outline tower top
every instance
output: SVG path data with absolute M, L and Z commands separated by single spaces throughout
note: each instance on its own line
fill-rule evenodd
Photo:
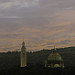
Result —
M 54 46 L 53 53 L 56 53 L 57 51 L 55 47 L 55 44 Z
M 55 44 L 54 46 L 54 51 L 56 51 Z
M 22 45 L 23 46 L 25 46 L 25 42 L 23 40 Z

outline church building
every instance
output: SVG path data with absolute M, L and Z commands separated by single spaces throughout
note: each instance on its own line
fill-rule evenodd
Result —
M 64 63 L 62 58 L 59 53 L 58 53 L 56 49 L 54 49 L 50 55 L 49 55 L 47 60 L 45 62 L 45 67 L 56 68 L 60 67 L 58 68 L 64 68 Z

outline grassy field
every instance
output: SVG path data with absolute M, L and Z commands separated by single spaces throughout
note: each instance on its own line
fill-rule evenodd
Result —
M 54 69 L 46 68 L 44 67 L 44 63 L 48 56 L 51 52 L 53 50 L 42 50 L 37 52 L 31 53 L 33 52 L 27 53 L 27 58 L 28 66 L 25 68 L 20 68 L 20 52 L 15 52 L 9 53 L 11 52 L 5 53 L 0 53 L 0 75 L 10 75 L 8 74 L 12 75 L 16 74 L 14 75 L 33 75 L 31 74 L 40 75 L 38 74 L 43 75 L 49 75 L 47 74 L 51 75 L 55 75 L 57 73 L 59 75 L 72 75 L 72 74 L 75 70 L 75 47 L 68 47 L 70 48 L 66 48 L 62 49 L 64 48 L 57 49 L 57 52 L 60 53 L 60 54 L 62 57 L 64 61 L 65 67 L 66 68 L 62 69 L 57 68 L 59 69 Z

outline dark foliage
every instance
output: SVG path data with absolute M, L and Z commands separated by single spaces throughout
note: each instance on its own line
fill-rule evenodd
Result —
M 37 52 L 31 53 L 31 52 L 26 54 L 28 55 L 27 56 L 28 66 L 24 68 L 20 68 L 20 52 L 14 52 L 10 53 L 12 52 L 4 53 L 0 53 L 0 75 L 56 75 L 54 74 L 59 75 L 73 75 L 71 74 L 75 75 L 73 74 L 75 70 L 75 47 L 70 47 L 68 48 L 63 48 L 57 49 L 58 53 L 60 53 L 60 55 L 61 55 L 63 59 L 65 64 L 65 68 L 64 69 L 58 68 L 55 69 L 47 68 L 44 67 L 44 63 L 48 56 L 51 52 L 51 50 L 42 50 Z

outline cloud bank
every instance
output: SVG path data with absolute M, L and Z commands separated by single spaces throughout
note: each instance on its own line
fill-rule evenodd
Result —
M 21 44 L 23 40 L 26 42 L 26 46 L 28 51 L 32 50 L 36 51 L 34 50 L 46 49 L 46 48 L 50 49 L 54 47 L 54 42 L 56 46 L 56 47 L 60 47 L 75 46 L 75 20 L 74 22 L 75 18 L 75 0 L 44 0 L 0 0 L 0 51 L 6 51 L 11 50 L 9 51 L 15 50 L 19 50 L 21 48 Z

